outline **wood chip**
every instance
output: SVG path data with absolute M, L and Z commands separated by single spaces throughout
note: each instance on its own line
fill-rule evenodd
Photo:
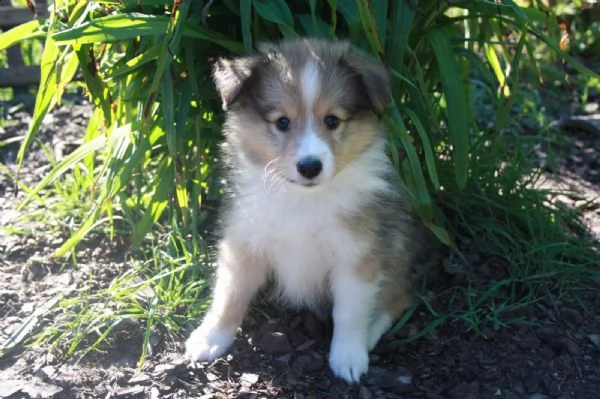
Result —
M 258 374 L 248 373 L 243 373 L 241 377 L 241 379 L 242 383 L 246 383 L 247 385 L 251 386 L 258 382 L 259 378 L 259 376 Z

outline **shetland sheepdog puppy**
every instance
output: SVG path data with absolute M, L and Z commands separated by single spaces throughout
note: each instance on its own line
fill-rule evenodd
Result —
M 390 81 L 385 67 L 361 54 L 346 41 L 304 39 L 262 45 L 257 55 L 220 59 L 214 64 L 214 79 L 226 113 L 223 152 L 228 171 L 228 200 L 223 212 L 222 237 L 218 247 L 218 266 L 212 304 L 203 321 L 186 342 L 186 355 L 191 360 L 208 361 L 221 356 L 231 344 L 252 298 L 266 282 L 272 280 L 276 294 L 288 304 L 318 309 L 331 305 L 334 326 L 328 363 L 335 375 L 349 382 L 357 382 L 368 369 L 368 353 L 409 304 L 409 273 L 416 231 L 396 178 L 396 173 L 386 153 L 386 137 L 382 120 L 389 94 Z

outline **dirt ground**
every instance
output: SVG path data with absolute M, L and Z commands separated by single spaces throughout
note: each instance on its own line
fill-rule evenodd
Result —
M 600 295 L 581 296 L 579 306 L 566 298 L 559 298 L 553 303 L 540 302 L 515 314 L 530 323 L 496 330 L 470 331 L 459 323 L 445 323 L 435 331 L 407 345 L 394 346 L 394 339 L 411 336 L 428 321 L 428 314 L 419 310 L 395 337 L 385 336 L 371 355 L 370 369 L 359 385 L 351 386 L 335 378 L 326 364 L 331 325 L 306 312 L 292 312 L 269 305 L 268 319 L 264 312 L 254 311 L 247 317 L 229 355 L 210 364 L 190 364 L 183 359 L 183 338 L 161 333 L 152 341 L 152 355 L 140 370 L 136 369 L 143 326 L 119 337 L 105 353 L 89 356 L 78 362 L 73 359 L 64 360 L 57 350 L 41 346 L 13 351 L 0 358 L 0 398 L 370 398 L 424 398 L 473 399 L 478 398 L 591 399 L 600 397 Z M 127 267 L 118 244 L 102 241 L 97 247 L 83 250 L 76 269 L 47 257 L 60 244 L 63 237 L 21 236 L 0 231 L 0 345 L 34 312 L 41 311 L 55 293 L 77 287 L 92 274 L 99 280 L 106 282 Z M 600 134 L 570 119 L 557 122 L 571 127 L 572 145 L 563 149 L 553 183 L 579 192 L 581 199 L 563 198 L 567 206 L 579 206 L 587 200 L 597 199 L 584 206 L 584 219 L 597 240 L 600 236 Z M 84 102 L 57 109 L 45 122 L 39 137 L 54 153 L 66 153 L 76 145 L 83 131 L 90 106 Z M 0 173 L 0 227 L 6 226 L 23 194 L 15 196 L 13 183 L 5 173 Z M 464 266 L 491 280 L 506 267 L 499 259 L 473 254 Z M 30 152 L 21 175 L 26 183 L 36 182 L 48 167 L 44 155 L 37 143 Z M 24 110 L 15 110 L 5 115 L 11 120 L 9 126 L 0 132 L 0 141 L 25 133 L 30 116 Z M 13 170 L 17 146 L 0 147 L 0 161 Z M 456 278 L 450 273 L 441 270 L 431 284 L 433 289 Z

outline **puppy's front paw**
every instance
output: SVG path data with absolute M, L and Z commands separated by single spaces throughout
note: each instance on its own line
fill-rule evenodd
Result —
M 355 383 L 359 382 L 361 375 L 367 372 L 369 360 L 367 348 L 363 345 L 346 342 L 339 342 L 339 340 L 333 340 L 329 357 L 329 365 L 333 372 L 336 376 L 345 380 L 349 383 Z
M 185 355 L 188 359 L 196 361 L 211 361 L 222 355 L 228 348 L 234 340 L 235 331 L 212 328 L 203 324 L 195 330 L 194 330 L 186 342 L 186 351 Z

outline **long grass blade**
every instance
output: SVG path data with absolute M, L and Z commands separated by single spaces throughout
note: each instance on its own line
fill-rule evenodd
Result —
M 251 29 L 252 0 L 240 0 L 240 18 L 242 33 L 242 39 L 245 53 L 251 52 L 253 45 L 253 41 Z
M 442 82 L 443 90 L 446 102 L 448 128 L 451 141 L 453 147 L 455 175 L 456 182 L 459 188 L 465 188 L 468 175 L 468 166 L 469 160 L 468 155 L 470 147 L 467 114 L 469 107 L 466 97 L 459 64 L 453 52 L 453 48 L 447 32 L 443 30 L 435 30 L 430 32 L 427 38 L 434 52 Z
M 132 237 L 131 248 L 137 248 L 142 242 L 151 228 L 158 220 L 165 210 L 168 204 L 169 195 L 171 191 L 172 183 L 175 177 L 173 166 L 168 163 L 170 162 L 162 162 L 161 167 L 158 169 L 156 177 L 157 183 L 155 192 L 153 194 L 150 204 L 150 208 L 146 210 L 146 211 L 136 226 Z
M 23 162 L 26 151 L 34 139 L 41 125 L 44 118 L 50 109 L 62 95 L 65 87 L 73 78 L 77 69 L 77 60 L 74 56 L 73 52 L 67 49 L 62 51 L 58 48 L 52 38 L 48 35 L 45 45 L 41 63 L 41 80 L 39 92 L 37 97 L 31 124 L 27 132 L 17 155 L 17 159 L 19 170 Z
M 0 33 L 0 51 L 3 51 L 23 41 L 33 39 L 44 38 L 47 34 L 41 29 L 47 24 L 45 20 L 37 19 L 24 23 L 5 32 Z
M 407 114 L 415 127 L 416 130 L 422 143 L 422 147 L 425 157 L 426 165 L 429 176 L 435 190 L 439 190 L 440 186 L 440 183 L 435 162 L 435 157 L 433 151 L 433 147 L 430 142 L 429 137 L 416 113 L 409 108 L 402 108 L 403 112 Z

